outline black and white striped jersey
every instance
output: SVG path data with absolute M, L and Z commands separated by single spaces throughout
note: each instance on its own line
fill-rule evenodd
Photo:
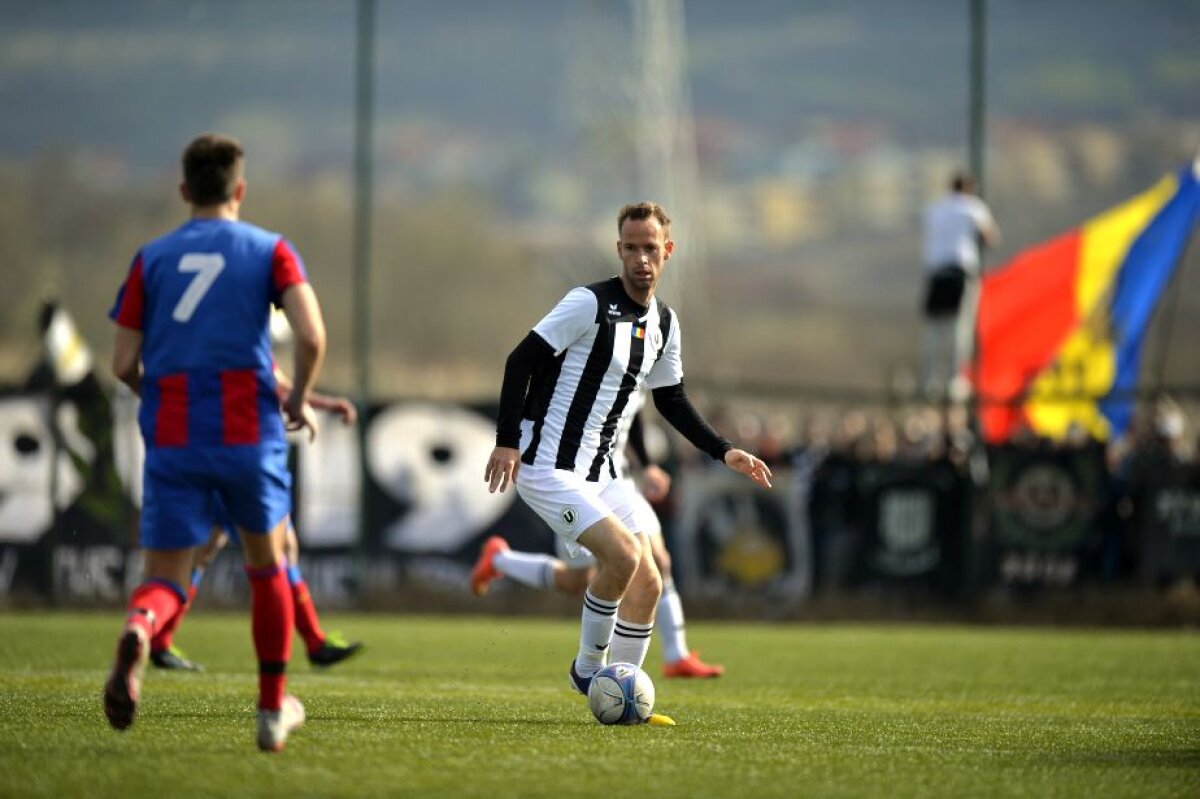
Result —
M 634 392 L 630 397 L 620 420 L 611 452 L 610 463 L 611 467 L 610 474 L 615 478 L 623 478 L 630 477 L 632 471 L 626 451 L 630 437 L 630 433 L 634 418 L 642 409 L 645 404 L 645 392 L 640 390 Z
M 612 457 L 618 430 L 630 421 L 624 417 L 637 409 L 629 402 L 633 393 L 644 387 L 652 389 L 679 384 L 683 378 L 678 316 L 655 297 L 647 308 L 636 303 L 625 292 L 619 278 L 615 278 L 574 289 L 532 329 L 554 349 L 555 358 L 532 375 L 524 409 L 521 436 L 522 464 L 571 470 L 593 481 L 614 473 Z

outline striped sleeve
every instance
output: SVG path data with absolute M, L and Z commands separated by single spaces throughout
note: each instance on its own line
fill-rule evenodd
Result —
M 140 252 L 135 258 L 125 281 L 120 288 L 113 306 L 108 315 L 119 326 L 142 331 L 145 306 L 145 290 L 143 274 L 143 261 Z
M 303 262 L 294 247 L 285 239 L 281 237 L 275 247 L 272 255 L 271 272 L 274 304 L 278 306 L 281 302 L 282 295 L 288 287 L 308 282 L 305 268 Z

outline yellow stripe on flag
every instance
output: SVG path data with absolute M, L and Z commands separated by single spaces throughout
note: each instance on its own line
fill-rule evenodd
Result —
M 1078 318 L 1086 320 L 1106 295 L 1133 242 L 1178 190 L 1178 179 L 1171 173 L 1147 191 L 1083 224 L 1081 228 L 1080 262 L 1077 274 L 1076 305 Z
M 1114 281 L 1133 243 L 1178 191 L 1178 181 L 1175 175 L 1169 175 L 1149 190 L 1083 224 L 1080 229 L 1081 236 L 1075 295 L 1077 323 L 1052 363 L 1032 381 L 1025 411 L 1031 427 L 1040 435 L 1061 440 L 1075 424 L 1099 440 L 1107 440 L 1111 432 L 1108 420 L 1102 413 L 1096 398 L 1104 395 L 1111 389 L 1116 376 L 1116 354 L 1108 312 Z

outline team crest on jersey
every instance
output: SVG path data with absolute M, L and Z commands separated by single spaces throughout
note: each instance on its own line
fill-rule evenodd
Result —
M 656 327 L 649 331 L 649 336 L 648 336 L 651 348 L 657 350 L 661 348 L 662 344 L 662 332 Z
M 561 517 L 568 526 L 574 526 L 578 518 L 577 511 L 572 507 L 566 507 L 561 513 Z

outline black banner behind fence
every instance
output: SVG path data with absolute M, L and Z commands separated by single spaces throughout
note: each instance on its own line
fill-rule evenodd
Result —
M 1067 586 L 1122 574 L 1108 565 L 1121 547 L 1130 548 L 1108 513 L 1120 500 L 1098 445 L 1064 450 L 1001 448 L 992 451 L 990 485 L 976 489 L 952 463 L 860 462 L 837 452 L 803 451 L 777 473 L 775 491 L 764 491 L 722 468 L 693 465 L 677 476 L 673 499 L 661 508 L 679 582 L 690 591 L 717 596 L 741 594 L 796 601 L 828 589 L 914 592 L 952 600 L 986 585 Z M 481 475 L 494 440 L 492 408 L 401 401 L 372 408 L 364 415 L 367 473 L 361 474 L 358 433 L 325 417 L 317 442 L 297 448 L 294 513 L 302 544 L 302 566 L 315 596 L 332 605 L 351 605 L 365 597 L 403 587 L 465 591 L 471 566 L 485 537 L 500 533 L 517 549 L 552 552 L 553 536 L 513 492 L 488 494 Z M 137 509 L 140 502 L 140 443 L 133 397 L 112 401 L 91 378 L 60 394 L 11 392 L 0 396 L 0 596 L 74 603 L 120 603 L 138 578 Z M 1128 500 L 1135 506 L 1136 566 L 1129 573 L 1157 582 L 1200 573 L 1200 468 L 1171 466 L 1146 477 Z M 228 552 L 211 569 L 202 592 L 236 600 L 246 593 L 237 552 Z M 359 537 L 360 504 L 365 500 L 365 536 Z
M 879 581 L 909 588 L 924 588 L 945 596 L 954 596 L 960 592 L 967 565 L 964 558 L 967 520 L 965 501 L 967 481 L 951 463 L 939 461 L 919 464 L 897 463 L 867 463 L 858 470 L 858 492 L 861 504 L 861 537 L 859 578 L 864 581 Z
M 1141 540 L 1142 572 L 1144 577 L 1155 583 L 1171 582 L 1182 577 L 1200 575 L 1200 465 L 1170 465 L 1153 471 L 1150 478 L 1141 490 L 1142 496 L 1136 506 L 1139 510 L 1138 528 Z
M 1109 495 L 1104 448 L 1098 444 L 1079 448 L 1059 449 L 1026 449 L 1002 446 L 991 452 L 991 485 L 986 493 L 990 523 L 984 562 L 989 573 L 984 576 L 1010 584 L 1067 586 L 1099 575 L 1104 539 L 1099 515 Z

